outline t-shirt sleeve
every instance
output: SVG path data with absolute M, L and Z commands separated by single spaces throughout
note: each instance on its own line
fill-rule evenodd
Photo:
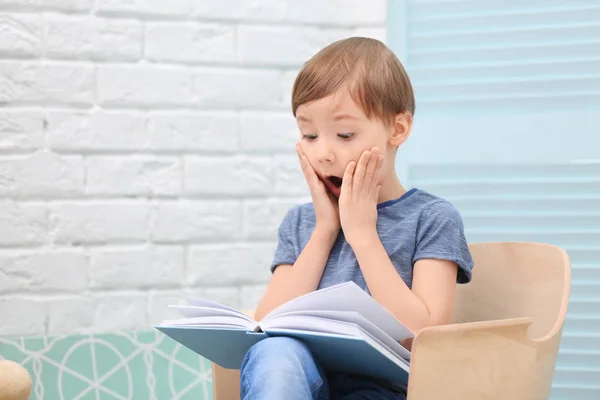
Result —
M 297 258 L 297 255 L 295 243 L 295 221 L 297 217 L 296 212 L 296 208 L 292 208 L 287 212 L 279 226 L 278 231 L 278 240 L 273 259 L 270 268 L 273 273 L 277 266 L 284 264 L 294 264 Z
M 433 203 L 424 209 L 421 215 L 417 232 L 416 250 L 413 259 L 413 264 L 420 259 L 439 259 L 452 261 L 458 265 L 458 270 L 457 283 L 468 283 L 472 278 L 473 261 L 465 235 L 463 222 L 459 212 L 453 205 L 446 201 L 442 201 Z

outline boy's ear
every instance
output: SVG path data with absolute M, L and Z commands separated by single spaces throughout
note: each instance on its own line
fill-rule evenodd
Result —
M 405 112 L 396 115 L 393 120 L 392 131 L 389 139 L 389 143 L 391 146 L 398 147 L 403 144 L 410 134 L 411 129 L 412 125 L 412 116 L 409 112 Z

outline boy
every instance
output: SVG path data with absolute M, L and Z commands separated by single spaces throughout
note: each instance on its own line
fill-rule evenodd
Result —
M 419 189 L 405 190 L 397 178 L 394 167 L 397 148 L 409 137 L 415 106 L 411 83 L 399 60 L 382 42 L 365 38 L 348 38 L 334 43 L 323 49 L 305 64 L 295 82 L 292 95 L 292 107 L 301 135 L 297 148 L 300 162 L 311 193 L 312 202 L 294 207 L 285 216 L 279 229 L 279 241 L 271 268 L 273 275 L 266 292 L 256 311 L 256 320 L 260 319 L 277 306 L 306 293 L 346 281 L 354 281 L 414 332 L 428 326 L 451 322 L 455 284 L 470 282 L 473 263 L 464 235 L 462 220 L 456 209 L 446 201 Z M 253 346 L 246 355 L 241 370 L 242 399 L 405 399 L 405 388 L 395 383 L 331 373 L 323 370 L 306 346 L 291 338 L 269 338 Z

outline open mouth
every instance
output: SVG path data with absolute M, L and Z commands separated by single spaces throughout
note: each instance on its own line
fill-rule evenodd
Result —
M 339 198 L 339 197 L 341 193 L 341 188 L 343 181 L 341 177 L 333 176 L 327 176 L 323 181 L 325 184 L 330 193 L 332 193 L 335 197 Z
M 336 188 L 341 188 L 342 184 L 342 178 L 335 176 L 329 176 L 328 179 Z

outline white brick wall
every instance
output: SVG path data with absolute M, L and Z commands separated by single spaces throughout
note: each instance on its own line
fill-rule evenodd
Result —
M 178 293 L 200 294 L 236 307 L 254 307 L 265 287 L 279 222 L 289 207 L 309 198 L 293 149 L 298 134 L 290 110 L 290 90 L 297 71 L 306 59 L 333 40 L 357 34 L 385 39 L 386 0 L 357 0 L 166 0 L 1 0 L 0 5 L 0 315 L 0 335 L 30 335 L 147 328 L 170 315 L 165 305 L 178 301 Z

